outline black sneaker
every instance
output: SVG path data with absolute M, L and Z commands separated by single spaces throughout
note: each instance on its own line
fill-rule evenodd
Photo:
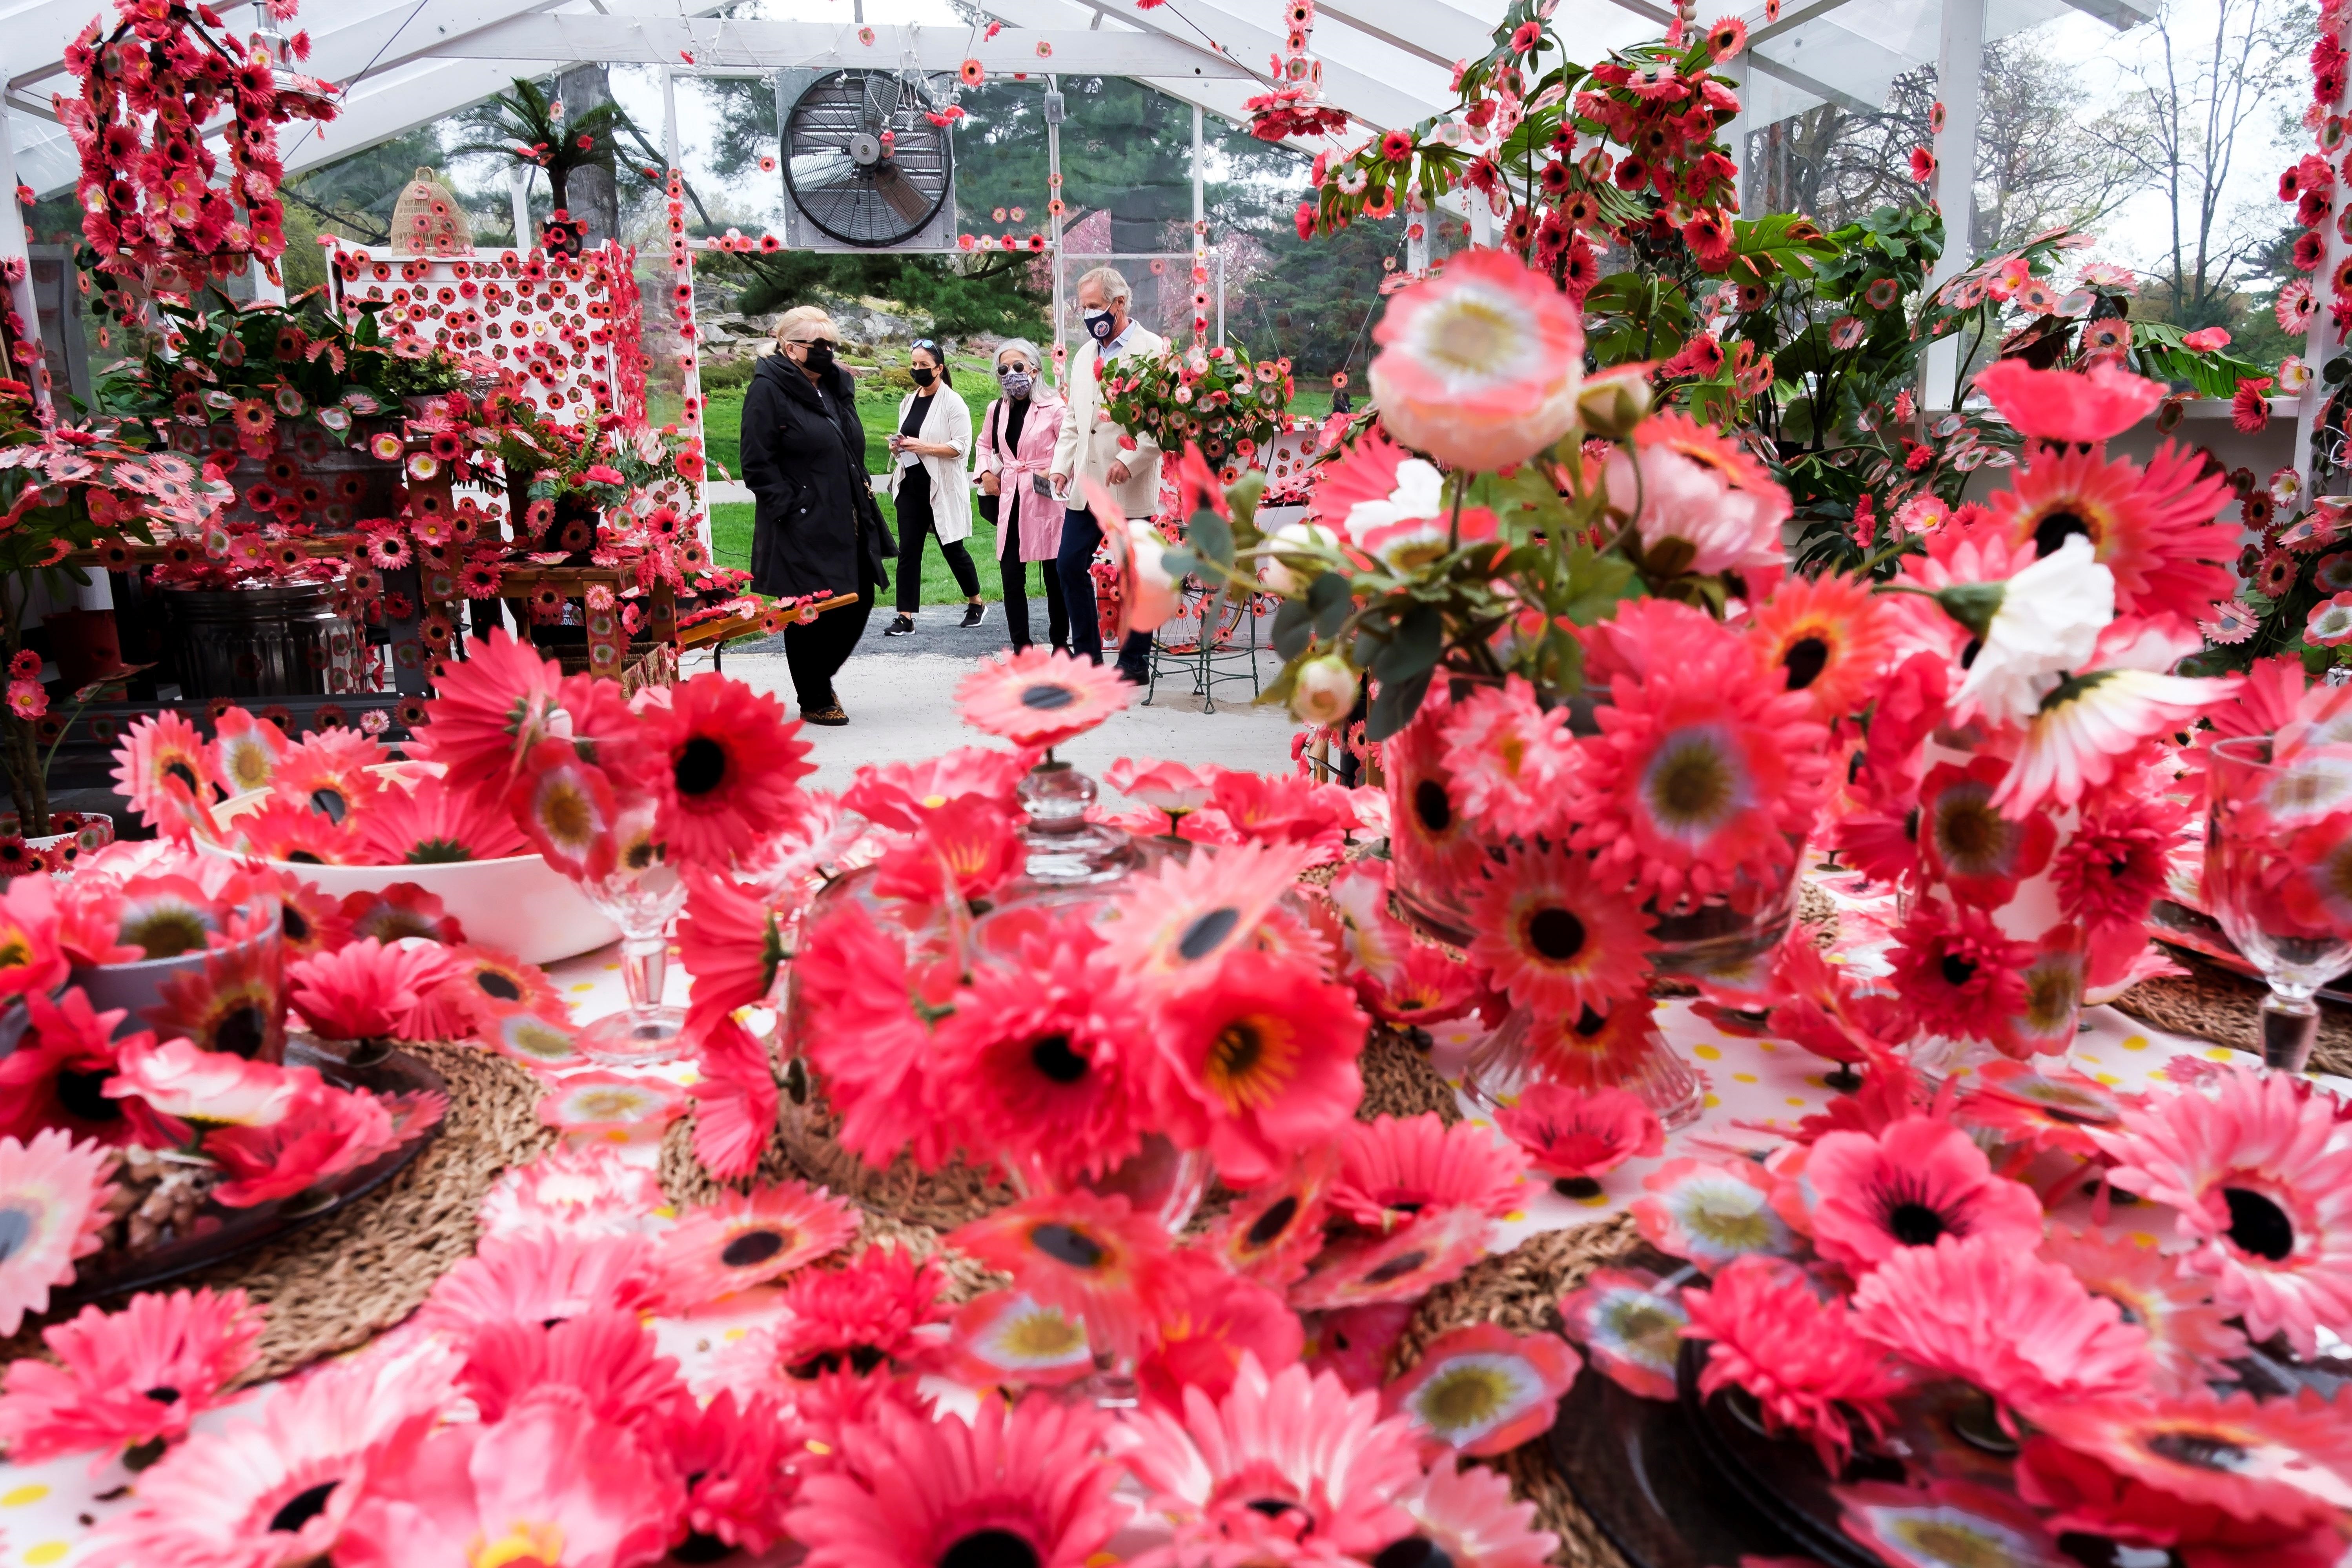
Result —
M 984 618 L 984 605 L 977 603 L 967 604 L 961 625 L 964 629 L 980 626 Z
M 914 620 L 907 615 L 901 614 L 896 616 L 883 634 L 887 637 L 898 637 L 911 634 L 915 627 Z

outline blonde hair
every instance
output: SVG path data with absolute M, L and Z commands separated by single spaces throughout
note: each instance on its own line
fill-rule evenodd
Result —
M 821 339 L 838 344 L 841 341 L 837 326 L 823 308 L 812 304 L 789 309 L 778 320 L 772 332 L 779 345 L 792 342 L 807 342 Z
M 1114 268 L 1106 265 L 1097 267 L 1086 272 L 1077 279 L 1076 289 L 1082 291 L 1088 283 L 1097 284 L 1101 288 L 1106 304 L 1132 300 L 1130 286 L 1123 275 Z

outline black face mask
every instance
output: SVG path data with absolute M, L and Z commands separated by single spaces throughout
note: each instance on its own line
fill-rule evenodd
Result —
M 835 364 L 835 356 L 832 345 L 824 341 L 814 341 L 806 345 L 803 365 L 809 372 L 821 374 L 832 369 Z
M 931 367 L 910 367 L 909 375 L 915 384 L 919 387 L 931 385 L 937 374 Z

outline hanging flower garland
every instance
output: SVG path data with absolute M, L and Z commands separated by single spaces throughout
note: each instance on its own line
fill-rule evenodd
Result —
M 81 85 L 79 97 L 52 100 L 79 153 L 83 231 L 100 273 L 183 293 L 257 263 L 274 279 L 285 243 L 277 125 L 294 120 L 327 122 L 337 115 L 329 84 L 282 69 L 258 38 L 240 45 L 211 7 L 172 0 L 141 0 L 121 8 L 125 19 L 103 36 L 95 17 L 66 52 L 65 64 Z M 226 184 L 215 184 L 219 161 L 205 143 L 205 126 L 223 107 L 233 112 L 221 132 L 231 171 Z M 127 314 L 119 291 L 108 289 L 98 302 L 114 315 Z M 307 58 L 310 43 L 303 32 L 289 45 L 295 58 Z

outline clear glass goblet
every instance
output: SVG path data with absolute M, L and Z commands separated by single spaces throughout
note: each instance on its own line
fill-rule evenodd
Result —
M 622 969 L 628 999 L 628 1007 L 593 1022 L 578 1034 L 576 1047 L 592 1060 L 605 1066 L 651 1066 L 669 1062 L 683 1053 L 686 1010 L 662 1002 L 667 970 L 669 925 L 685 902 L 688 889 L 651 833 L 654 814 L 650 803 L 631 803 L 620 815 L 619 847 L 610 870 L 600 876 L 573 875 L 574 882 L 596 907 L 620 928 Z
M 2263 973 L 2271 989 L 2262 1006 L 2262 1052 L 2266 1068 L 2293 1072 L 2305 1071 L 2319 1027 L 2315 991 L 2352 964 L 2352 747 L 2322 745 L 2281 752 L 2273 736 L 2256 736 L 2218 742 L 2208 753 L 2209 819 L 2202 890 L 2208 906 L 2242 955 Z

